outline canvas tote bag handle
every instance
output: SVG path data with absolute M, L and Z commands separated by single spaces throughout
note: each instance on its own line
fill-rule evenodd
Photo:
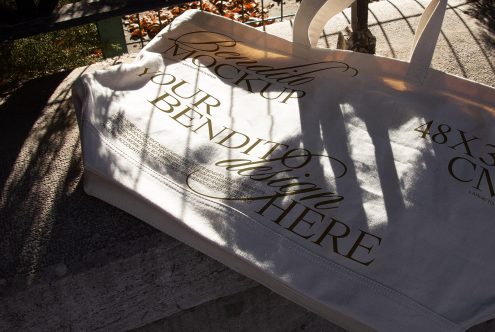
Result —
M 315 47 L 322 30 L 326 23 L 334 16 L 341 12 L 352 4 L 355 0 L 304 0 L 300 5 L 294 20 L 293 37 L 294 43 L 310 48 Z
M 420 19 L 420 21 L 416 30 L 412 47 L 410 53 L 409 61 L 410 63 L 407 74 L 406 79 L 413 83 L 423 83 L 431 63 L 438 38 L 440 33 L 443 20 L 447 6 L 447 0 L 432 0 L 426 8 Z
M 434 51 L 441 28 L 442 23 L 447 5 L 447 0 L 432 0 L 427 7 L 422 15 L 414 37 L 409 59 L 410 65 L 406 77 L 407 80 L 415 83 L 422 83 L 430 66 Z M 293 39 L 294 43 L 307 48 L 315 47 L 320 34 L 328 20 L 352 4 L 355 0 L 305 0 L 301 4 L 294 21 L 294 26 Z

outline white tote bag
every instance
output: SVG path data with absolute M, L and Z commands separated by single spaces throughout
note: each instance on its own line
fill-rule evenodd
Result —
M 295 19 L 293 43 L 224 18 L 197 11 L 186 12 L 152 40 L 133 63 L 85 75 L 74 85 L 74 100 L 79 115 L 85 172 L 85 192 L 120 208 L 345 328 L 360 331 L 461 331 L 495 316 L 495 116 L 494 89 L 429 68 L 447 1 L 432 0 L 421 19 L 409 62 L 351 52 L 312 48 L 326 20 L 349 5 L 351 1 L 304 0 Z

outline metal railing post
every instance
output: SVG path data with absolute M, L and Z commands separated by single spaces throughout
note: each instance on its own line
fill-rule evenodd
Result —
M 96 22 L 97 26 L 101 44 L 103 54 L 105 58 L 109 58 L 122 55 L 122 54 L 127 53 L 127 47 L 123 29 L 123 25 L 120 17 L 112 17 Z
M 352 4 L 351 9 L 351 23 L 353 31 L 363 31 L 368 29 L 368 0 L 357 0 Z
M 351 7 L 351 27 L 347 27 L 345 30 L 339 33 L 337 48 L 342 49 L 374 54 L 376 47 L 376 39 L 372 34 L 368 27 L 368 0 L 356 0 Z

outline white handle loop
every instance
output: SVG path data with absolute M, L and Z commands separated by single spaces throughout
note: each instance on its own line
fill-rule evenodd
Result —
M 416 31 L 409 59 L 410 65 L 407 74 L 406 79 L 412 82 L 419 83 L 423 82 L 429 69 L 441 27 L 447 5 L 447 0 L 432 0 L 425 10 L 420 19 L 420 22 Z M 328 20 L 348 7 L 355 1 L 353 0 L 305 0 L 301 4 L 294 21 L 294 25 L 293 42 L 300 45 L 308 48 L 315 47 L 319 36 L 324 26 Z
M 421 17 L 415 35 L 409 58 L 410 63 L 407 74 L 407 80 L 414 83 L 421 83 L 425 80 L 427 72 L 430 67 L 437 41 L 441 31 L 442 22 L 444 18 L 447 5 L 447 0 L 432 0 L 427 7 Z
M 293 37 L 293 42 L 300 45 L 308 47 L 315 47 L 325 24 L 334 16 L 341 12 L 352 4 L 355 0 L 336 0 L 332 1 L 322 0 L 304 0 L 300 5 L 294 20 Z

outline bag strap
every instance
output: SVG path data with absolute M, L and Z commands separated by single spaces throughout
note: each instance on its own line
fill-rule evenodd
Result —
M 326 23 L 334 16 L 341 12 L 352 4 L 355 0 L 305 0 L 302 1 L 294 19 L 293 38 L 293 42 L 300 45 L 310 48 L 315 47 L 322 30 Z
M 434 52 L 440 32 L 447 5 L 447 0 L 432 0 L 426 8 L 420 19 L 420 21 L 415 34 L 413 44 L 410 53 L 409 61 L 410 63 L 406 77 L 407 80 L 413 83 L 423 83 L 426 77 L 427 72 L 430 67 Z
M 410 65 L 406 76 L 406 80 L 415 83 L 421 84 L 424 80 L 429 69 L 441 27 L 447 5 L 447 0 L 432 0 L 427 7 L 422 15 L 417 29 L 415 35 L 409 58 Z M 309 48 L 316 46 L 320 34 L 328 20 L 348 7 L 355 1 L 353 0 L 306 0 L 302 2 L 294 20 L 293 42 L 301 46 Z

